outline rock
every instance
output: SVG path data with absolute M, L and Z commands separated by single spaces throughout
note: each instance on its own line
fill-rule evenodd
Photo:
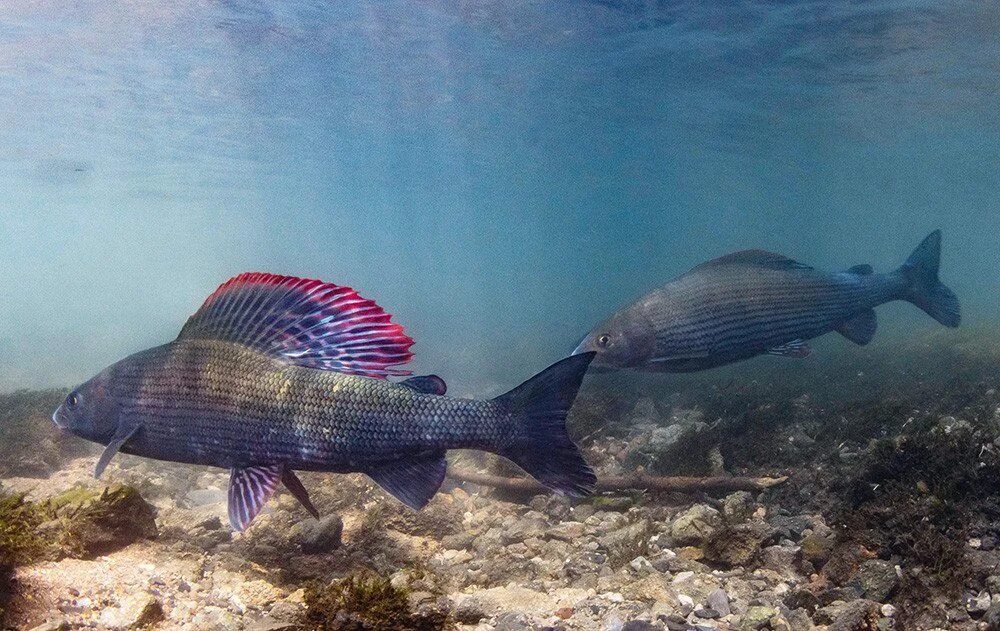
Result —
M 720 588 L 718 588 L 709 593 L 706 599 L 705 603 L 707 607 L 717 612 L 723 617 L 731 613 L 730 601 L 726 591 Z
M 103 627 L 113 629 L 136 629 L 151 625 L 164 619 L 164 611 L 159 601 L 149 594 L 138 594 L 124 597 L 118 607 L 104 609 L 100 615 L 100 623 Z
M 561 619 L 566 620 L 572 617 L 575 612 L 574 608 L 569 606 L 560 607 L 553 614 Z
M 264 580 L 257 579 L 253 580 L 242 580 L 225 591 L 230 594 L 229 601 L 242 614 L 250 610 L 261 610 L 281 599 L 283 595 L 275 586 Z
M 770 528 L 760 523 L 748 523 L 735 526 L 722 527 L 712 532 L 704 546 L 705 560 L 727 567 L 742 566 L 749 564 L 757 555 L 760 549 L 761 542 L 771 534 Z
M 861 563 L 856 574 L 848 585 L 857 588 L 862 597 L 877 602 L 884 602 L 888 600 L 899 586 L 899 578 L 893 565 L 883 560 L 873 559 Z M 987 604 L 990 597 L 987 593 Z
M 441 546 L 446 549 L 465 550 L 470 548 L 476 536 L 471 532 L 463 532 L 444 536 L 441 540 Z
M 699 545 L 706 541 L 722 524 L 720 512 L 704 504 L 696 504 L 680 514 L 671 525 L 671 536 L 678 545 Z
M 639 580 L 621 587 L 621 594 L 625 599 L 650 603 L 660 603 L 675 607 L 679 606 L 680 602 L 676 592 L 668 578 L 660 574 L 651 574 Z
M 632 620 L 627 622 L 621 627 L 622 631 L 662 631 L 664 627 L 662 625 L 643 620 Z
M 512 611 L 501 614 L 497 619 L 494 627 L 494 631 L 529 631 L 530 628 L 527 622 L 527 618 L 524 614 L 517 611 Z
M 116 551 L 142 539 L 155 539 L 158 534 L 155 520 L 156 512 L 132 486 L 112 485 L 98 491 L 93 489 L 75 488 L 52 498 L 49 503 L 58 517 L 62 531 L 62 544 L 74 557 L 90 559 Z
M 790 516 L 779 515 L 770 517 L 768 521 L 775 530 L 778 537 L 798 541 L 802 538 L 804 531 L 813 528 L 816 522 L 821 520 L 821 518 L 804 515 Z
M 972 594 L 967 595 L 965 599 L 965 608 L 970 614 L 975 615 L 985 613 L 989 608 L 991 604 L 991 597 L 989 592 L 984 590 L 979 593 L 978 595 Z
M 650 450 L 658 452 L 668 451 L 676 445 L 685 432 L 684 427 L 679 424 L 672 424 L 665 427 L 658 427 L 650 432 L 648 446 Z
M 647 573 L 655 570 L 655 569 L 647 558 L 643 556 L 639 556 L 632 560 L 629 565 L 632 569 L 638 573 Z
M 794 577 L 795 573 L 796 561 L 799 554 L 799 548 L 795 546 L 772 545 L 762 549 L 759 555 L 760 559 L 760 563 L 763 568 L 771 570 L 787 578 Z
M 269 613 L 269 617 L 274 620 L 281 622 L 289 622 L 293 623 L 299 620 L 302 616 L 304 612 L 304 606 L 299 602 L 295 602 L 290 599 L 286 599 L 277 602 L 272 606 Z
M 732 524 L 742 523 L 748 520 L 754 513 L 757 507 L 751 494 L 745 491 L 740 491 L 727 495 L 723 501 L 722 514 L 726 521 Z
M 603 535 L 598 540 L 600 547 L 608 551 L 609 556 L 614 564 L 627 562 L 646 552 L 650 527 L 648 520 L 641 520 L 630 525 Z
M 828 631 L 856 631 L 860 629 L 874 629 L 880 616 L 880 608 L 879 604 L 869 600 L 859 599 L 846 604 L 828 627 Z
M 339 515 L 327 515 L 319 520 L 309 519 L 298 523 L 293 536 L 305 554 L 317 554 L 329 552 L 340 547 L 343 530 L 343 521 Z
M 556 609 L 556 603 L 550 595 L 524 587 L 512 584 L 505 587 L 495 587 L 478 591 L 472 594 L 464 594 L 456 597 L 456 607 L 465 609 L 470 619 L 478 610 L 483 617 L 501 612 L 528 611 L 537 611 L 550 613 Z
M 833 537 L 821 535 L 817 533 L 813 533 L 803 538 L 800 545 L 803 558 L 819 567 L 823 565 L 830 557 L 835 543 Z
M 568 542 L 574 542 L 584 535 L 586 527 L 583 523 L 575 521 L 564 521 L 548 529 L 547 533 L 548 537 Z
M 983 620 L 989 630 L 1000 629 L 1000 599 L 989 607 L 985 613 Z
M 476 624 L 487 615 L 483 602 L 474 595 L 461 595 L 455 602 L 453 609 L 453 616 L 456 621 L 462 624 Z
M 755 605 L 749 607 L 743 617 L 741 628 L 749 631 L 763 628 L 768 625 L 770 620 L 778 614 L 778 610 L 772 607 Z
M 68 631 L 72 628 L 69 622 L 64 619 L 48 621 L 31 628 L 30 631 Z
M 688 631 L 693 628 L 688 623 L 685 617 L 678 614 L 671 614 L 664 619 L 665 627 L 670 631 Z
M 536 517 L 534 518 L 522 518 L 514 522 L 512 526 L 506 529 L 501 532 L 501 541 L 505 545 L 522 542 L 530 538 L 542 538 L 548 529 L 548 525 L 544 519 Z

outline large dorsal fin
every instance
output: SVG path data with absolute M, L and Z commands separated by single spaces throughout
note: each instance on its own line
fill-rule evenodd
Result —
M 780 254 L 758 249 L 752 249 L 731 253 L 711 260 L 696 266 L 694 270 L 730 265 L 754 266 L 772 269 L 812 269 L 811 267 Z
M 352 288 L 319 281 L 264 273 L 244 273 L 222 284 L 186 323 L 178 338 L 213 338 L 239 343 L 301 366 L 379 378 L 412 374 L 394 367 L 408 362 L 412 357 L 409 348 L 414 341 L 404 333 L 402 326 L 391 322 L 391 316 L 373 301 L 363 298 Z

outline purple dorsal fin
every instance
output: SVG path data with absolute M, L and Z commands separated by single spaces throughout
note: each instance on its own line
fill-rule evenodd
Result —
M 404 333 L 402 326 L 391 322 L 391 316 L 373 301 L 363 298 L 354 289 L 320 281 L 262 273 L 244 273 L 222 284 L 186 323 L 177 339 L 196 338 L 219 339 L 241 344 L 304 367 L 378 378 L 409 375 L 410 371 L 394 367 L 408 362 L 413 357 L 409 350 L 414 341 Z

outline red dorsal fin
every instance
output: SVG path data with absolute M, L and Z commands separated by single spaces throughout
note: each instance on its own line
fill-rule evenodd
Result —
M 313 280 L 263 273 L 244 273 L 222 284 L 186 323 L 178 338 L 212 338 L 238 343 L 304 367 L 379 378 L 412 374 L 405 370 L 394 367 L 408 362 L 413 357 L 409 350 L 414 341 L 405 334 L 401 325 L 390 322 L 391 316 L 373 301 L 364 298 L 351 288 Z

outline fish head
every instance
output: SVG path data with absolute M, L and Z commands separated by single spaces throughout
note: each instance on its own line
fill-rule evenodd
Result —
M 640 313 L 629 310 L 615 314 L 607 321 L 590 332 L 574 350 L 573 355 L 589 352 L 597 352 L 591 366 L 595 368 L 633 368 L 642 366 L 653 354 L 655 347 L 655 332 L 649 320 Z
M 110 367 L 71 391 L 55 411 L 52 418 L 55 424 L 61 429 L 88 440 L 105 443 L 114 435 L 119 423 L 120 407 L 112 393 L 112 386 L 114 367 Z

